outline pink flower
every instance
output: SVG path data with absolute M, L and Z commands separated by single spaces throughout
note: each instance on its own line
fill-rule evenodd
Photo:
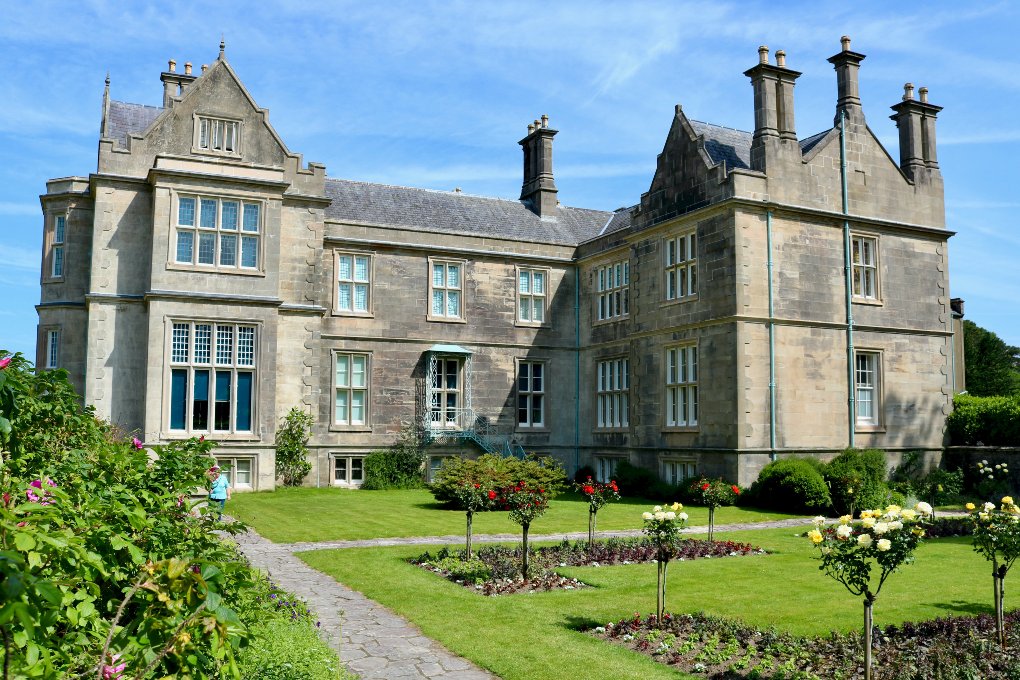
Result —
M 57 487 L 57 485 L 52 479 L 48 478 L 46 478 L 45 482 L 48 486 L 53 487 Z
M 42 487 L 42 481 L 38 479 L 31 481 L 30 486 L 31 486 L 37 489 L 41 489 Z
M 26 495 L 30 503 L 31 502 L 39 502 L 40 497 L 36 494 L 30 489 L 26 491 Z
M 8 356 L 3 359 L 0 359 L 0 370 L 4 369 L 11 363 L 12 357 Z
M 126 663 L 122 662 L 118 664 L 117 662 L 121 659 L 121 654 L 113 654 L 111 658 L 112 665 L 104 664 L 102 668 L 102 676 L 103 680 L 118 680 L 126 667 Z
M 139 439 L 137 437 L 133 437 L 132 442 L 135 448 L 139 450 L 143 448 L 143 442 Z

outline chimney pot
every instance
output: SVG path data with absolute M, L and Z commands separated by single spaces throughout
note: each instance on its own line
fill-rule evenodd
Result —
M 777 66 L 781 68 L 785 68 L 786 64 L 786 54 L 784 50 L 777 50 L 775 54 L 776 58 Z
M 186 62 L 185 65 L 185 75 L 191 75 L 192 71 L 192 63 L 190 62 Z
M 923 103 L 928 103 L 928 88 L 922 86 L 919 90 L 920 102 Z
M 769 60 L 768 59 L 769 50 L 768 46 L 762 45 L 758 47 L 759 59 L 760 64 L 767 64 Z
M 175 72 L 176 70 L 176 62 L 173 58 L 168 61 L 168 68 L 169 72 Z
M 206 64 L 202 64 L 201 68 L 201 72 L 204 73 L 208 69 L 208 65 Z
M 913 84 L 908 82 L 904 84 L 904 93 L 901 100 L 906 101 L 913 99 L 913 92 L 914 88 Z
M 533 133 L 535 129 L 535 127 L 534 123 L 529 123 L 527 127 L 529 135 Z
M 849 36 L 843 35 L 841 38 L 842 51 L 850 51 L 850 46 L 851 40 Z
M 548 123 L 549 119 L 548 115 L 544 114 L 541 116 L 542 128 L 548 128 Z

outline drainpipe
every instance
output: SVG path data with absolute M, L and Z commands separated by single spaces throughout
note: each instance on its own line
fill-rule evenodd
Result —
M 847 341 L 848 439 L 850 448 L 855 448 L 855 426 L 856 422 L 855 385 L 854 373 L 855 361 L 853 338 L 851 242 L 848 202 L 848 191 L 845 134 L 845 109 L 840 109 L 840 162 L 842 193 L 842 211 L 844 216 L 843 229 L 845 264 L 846 327 Z
M 768 309 L 769 321 L 768 325 L 769 347 L 769 400 L 770 422 L 769 438 L 770 460 L 774 462 L 777 458 L 776 447 L 776 383 L 775 350 L 774 338 L 775 334 L 773 280 L 772 227 L 772 210 L 767 210 L 766 215 L 767 246 L 768 298 Z
M 579 318 L 580 306 L 580 283 L 579 266 L 575 264 L 575 303 L 574 307 L 575 317 L 575 402 L 574 445 L 574 474 L 580 467 L 579 440 L 580 383 L 580 322 Z

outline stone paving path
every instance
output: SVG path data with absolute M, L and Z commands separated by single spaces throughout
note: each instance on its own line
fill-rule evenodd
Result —
M 250 530 L 234 539 L 253 565 L 266 571 L 279 586 L 305 599 L 318 616 L 327 640 L 350 670 L 365 680 L 377 679 L 499 680 L 496 676 L 453 654 L 438 643 L 424 636 L 416 626 L 387 608 L 308 566 L 294 554 L 300 552 L 323 549 L 406 545 L 457 545 L 463 542 L 464 535 L 274 544 Z M 811 523 L 809 518 L 798 518 L 768 522 L 717 525 L 716 530 L 720 532 L 804 526 Z M 519 539 L 519 534 L 485 534 L 472 537 L 475 543 L 511 542 Z M 587 532 L 531 536 L 532 541 L 582 540 L 587 538 Z M 641 530 L 599 532 L 600 537 L 628 537 L 641 535 Z M 686 528 L 685 533 L 707 533 L 707 526 Z

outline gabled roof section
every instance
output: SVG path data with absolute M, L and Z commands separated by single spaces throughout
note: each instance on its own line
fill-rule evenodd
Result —
M 802 154 L 805 157 L 829 135 L 832 133 L 836 132 L 836 127 L 823 131 L 799 141 Z
M 599 235 L 614 214 L 610 212 L 558 206 L 555 219 L 539 217 L 520 201 L 477 196 L 456 192 L 448 192 L 326 178 L 325 190 L 332 203 L 326 210 L 326 219 L 435 233 L 451 233 L 561 245 L 575 245 Z
M 724 163 L 728 169 L 738 168 L 745 169 L 750 169 L 750 151 L 753 133 L 693 120 L 688 120 L 696 135 L 704 137 L 704 149 L 715 164 Z
M 127 147 L 129 134 L 142 134 L 165 110 L 161 107 L 157 107 L 110 100 L 107 121 L 107 137 L 116 141 L 123 147 Z

